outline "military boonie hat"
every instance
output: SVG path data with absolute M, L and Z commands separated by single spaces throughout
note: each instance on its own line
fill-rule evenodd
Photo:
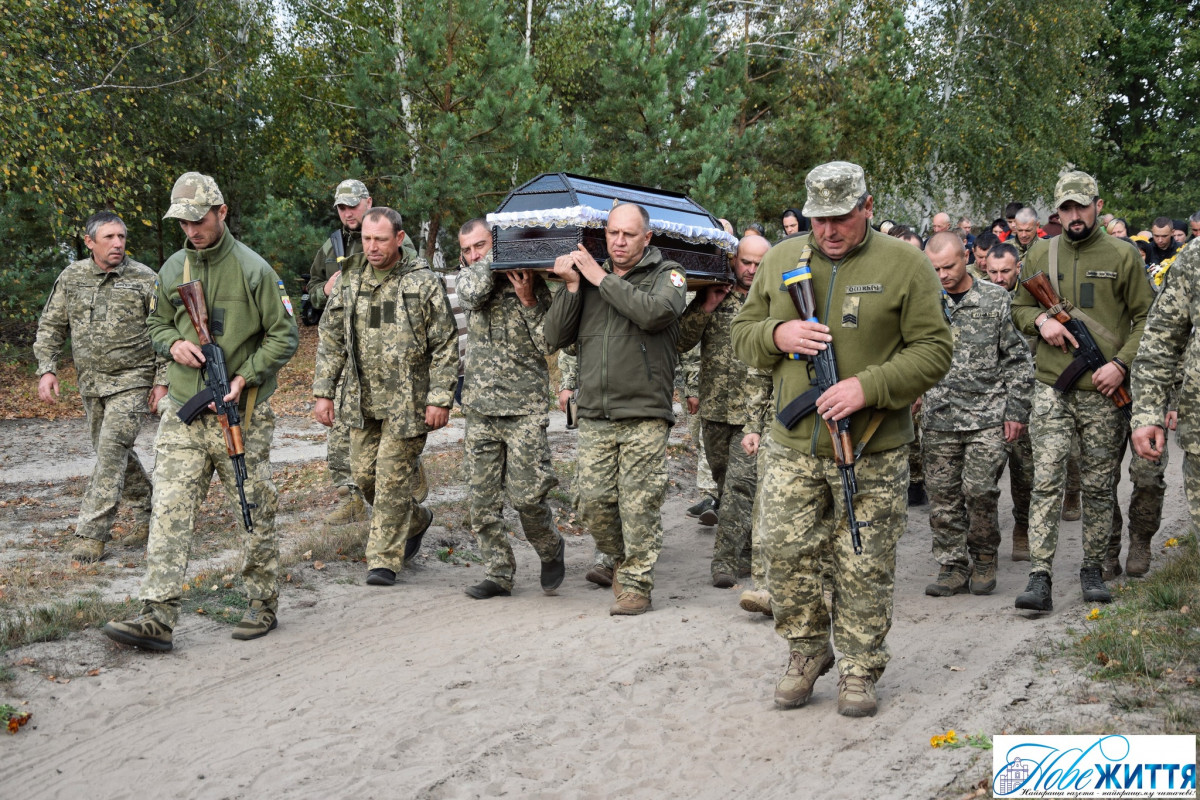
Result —
M 196 222 L 203 218 L 212 206 L 224 205 L 224 199 L 214 179 L 197 172 L 187 172 L 175 182 L 171 195 L 171 204 L 163 219 L 173 218 Z
M 867 191 L 864 171 L 859 165 L 842 161 L 836 161 L 820 165 L 812 169 L 806 177 L 806 185 L 808 196 L 802 212 L 806 217 L 836 217 L 850 213 Z
M 341 182 L 337 187 L 334 194 L 334 205 L 351 207 L 356 206 L 364 200 L 370 197 L 370 193 L 363 182 L 353 179 L 348 179 Z
M 1094 178 L 1082 171 L 1072 171 L 1064 174 L 1060 177 L 1056 185 L 1054 195 L 1054 204 L 1056 209 L 1069 201 L 1073 201 L 1081 205 L 1090 205 L 1099 194 L 1097 183 Z

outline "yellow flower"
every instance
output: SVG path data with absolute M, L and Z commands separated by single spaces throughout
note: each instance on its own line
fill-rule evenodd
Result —
M 1086 618 L 1087 620 L 1092 621 L 1098 620 L 1101 615 L 1099 607 L 1092 609 L 1088 614 Z
M 1171 548 L 1179 546 L 1179 540 L 1175 537 L 1171 537 L 1162 545 L 1166 548 Z
M 931 738 L 930 743 L 932 748 L 939 748 L 944 742 L 944 737 L 940 735 L 936 735 Z
M 956 731 L 952 729 L 947 732 L 945 736 L 945 740 L 947 744 L 956 744 L 957 740 Z

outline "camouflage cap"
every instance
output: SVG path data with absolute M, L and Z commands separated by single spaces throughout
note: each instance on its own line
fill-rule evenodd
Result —
M 224 199 L 215 181 L 212 177 L 195 172 L 187 172 L 175 182 L 171 195 L 171 204 L 163 219 L 173 218 L 196 222 L 203 218 L 212 206 L 224 205 Z
M 1054 193 L 1054 205 L 1056 209 L 1069 201 L 1073 201 L 1081 205 L 1090 205 L 1099 194 L 1097 183 L 1094 178 L 1082 171 L 1071 171 L 1062 175 L 1057 182 Z
M 369 198 L 370 194 L 364 183 L 354 179 L 343 180 L 337 187 L 334 196 L 334 205 L 352 207 Z
M 805 179 L 808 196 L 802 212 L 808 218 L 835 217 L 850 213 L 867 191 L 864 171 L 860 166 L 848 162 L 836 161 L 820 165 L 812 169 Z

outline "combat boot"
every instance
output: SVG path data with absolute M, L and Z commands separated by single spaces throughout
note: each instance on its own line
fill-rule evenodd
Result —
M 928 596 L 945 597 L 968 591 L 969 574 L 965 568 L 960 565 L 942 565 L 937 581 L 927 585 L 925 592 Z
M 980 555 L 974 557 L 970 579 L 970 590 L 972 594 L 981 595 L 989 594 L 996 588 L 997 582 L 996 575 L 997 567 L 995 554 Z
M 266 601 L 259 599 L 253 599 L 250 603 L 242 618 L 237 625 L 231 635 L 234 640 L 251 640 L 264 636 L 277 627 L 277 617 L 275 605 L 277 601 L 273 599 Z
M 121 540 L 122 545 L 128 547 L 138 547 L 146 545 L 148 541 L 150 522 L 149 517 L 145 517 L 134 521 Z
M 1131 577 L 1142 577 L 1149 571 L 1151 559 L 1151 537 L 1144 537 L 1140 535 L 1131 533 L 1131 540 L 1125 567 L 1127 574 Z
M 173 635 L 172 628 L 158 621 L 146 604 L 138 616 L 126 621 L 111 620 L 102 627 L 101 631 L 108 638 L 119 643 L 144 649 L 164 652 L 173 649 Z
M 831 645 L 827 645 L 827 651 L 819 656 L 807 656 L 797 651 L 791 651 L 789 665 L 775 691 L 774 700 L 776 707 L 787 709 L 801 707 L 810 699 L 816 680 L 832 668 L 835 661 L 834 653 Z
M 1012 534 L 1012 552 L 1011 559 L 1016 562 L 1030 560 L 1028 529 L 1028 525 L 1017 523 L 1014 527 Z
M 705 494 L 700 501 L 686 509 L 686 514 L 689 518 L 698 519 L 704 512 L 712 510 L 716 504 L 716 499 L 711 495 Z
M 602 564 L 595 564 L 584 576 L 586 580 L 599 586 L 608 587 L 612 586 L 614 574 L 613 569 Z
M 768 591 L 760 589 L 754 590 L 747 589 L 742 592 L 739 600 L 739 604 L 742 609 L 751 613 L 760 613 L 769 617 L 773 615 L 770 603 L 770 595 Z
M 1080 578 L 1083 598 L 1086 602 L 1107 603 L 1112 602 L 1112 597 L 1103 580 L 1101 568 L 1097 567 L 1083 567 L 1080 571 Z
M 324 523 L 328 525 L 346 525 L 367 520 L 367 511 L 365 502 L 357 488 L 352 488 L 348 486 L 341 486 L 337 488 L 338 504 L 325 518 Z
M 623 591 L 610 608 L 610 615 L 639 615 L 651 610 L 652 606 L 649 597 L 630 591 Z
M 1052 578 L 1047 572 L 1036 572 L 1031 574 L 1025 592 L 1017 596 L 1015 603 L 1015 608 L 1043 612 L 1052 610 Z
M 871 677 L 851 674 L 840 676 L 838 688 L 838 715 L 852 717 L 874 716 L 877 710 L 877 702 L 875 682 Z
M 1078 521 L 1081 517 L 1081 495 L 1079 491 L 1066 491 L 1062 505 L 1061 516 L 1062 520 L 1069 521 Z
M 82 563 L 88 563 L 97 562 L 103 559 L 105 551 L 105 542 L 100 540 L 82 537 L 77 537 L 77 540 L 72 549 L 71 554 L 72 558 Z

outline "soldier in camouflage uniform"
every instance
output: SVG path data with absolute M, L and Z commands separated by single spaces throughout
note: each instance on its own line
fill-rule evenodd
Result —
M 749 367 L 747 375 L 747 389 L 742 396 L 745 402 L 747 422 L 743 428 L 742 447 L 746 454 L 755 459 L 755 471 L 756 483 L 751 518 L 751 575 L 754 586 L 743 590 L 739 599 L 739 605 L 744 611 L 772 616 L 767 572 L 767 560 L 762 541 L 762 526 L 760 519 L 762 500 L 757 477 L 763 470 L 765 450 L 762 446 L 762 440 L 774 417 L 773 386 L 770 371 Z
M 699 501 L 686 509 L 686 516 L 697 520 L 702 525 L 711 527 L 717 524 L 719 507 L 717 483 L 714 479 L 702 430 L 702 420 L 698 413 L 699 407 L 700 351 L 698 345 L 681 354 L 675 382 L 675 386 L 683 400 L 681 407 L 682 417 L 689 433 L 689 437 L 696 451 L 696 487 L 702 496 Z M 687 297 L 689 304 L 696 294 L 690 293 Z
M 1200 246 L 1194 238 L 1177 255 L 1164 288 L 1151 309 L 1132 370 L 1133 415 L 1131 441 L 1136 454 L 1150 462 L 1166 460 L 1166 433 L 1163 420 L 1168 416 L 1168 402 L 1173 385 L 1195 387 L 1200 379 L 1200 358 L 1197 354 L 1195 327 L 1200 318 Z M 1178 392 L 1178 410 L 1177 441 L 1183 452 L 1184 489 L 1189 508 L 1192 535 L 1200 534 L 1200 441 L 1197 437 L 1197 394 L 1193 391 Z
M 188 242 L 161 266 L 149 328 L 156 352 L 171 359 L 167 374 L 169 393 L 160 404 L 162 418 L 155 444 L 154 498 L 145 577 L 141 587 L 142 613 L 129 621 L 110 621 L 102 630 L 113 641 L 148 649 L 171 650 L 197 512 L 216 469 L 235 513 L 234 519 L 241 520 L 234 468 L 227 452 L 224 433 L 216 415 L 204 411 L 189 425 L 178 418 L 177 411 L 204 387 L 201 369 L 204 357 L 198 343 L 199 337 L 177 291 L 178 285 L 197 279 L 202 285 L 211 336 L 224 353 L 231 392 L 223 399 L 239 402 L 243 430 L 246 473 L 244 487 L 254 531 L 245 533 L 242 578 L 249 606 L 231 636 L 242 641 L 264 636 L 276 627 L 278 555 L 275 527 L 278 493 L 271 477 L 269 457 L 275 419 L 268 400 L 276 385 L 276 375 L 296 351 L 300 337 L 284 285 L 265 260 L 234 238 L 224 223 L 228 209 L 213 178 L 190 171 L 176 180 L 165 219 L 178 219 Z
M 1030 508 L 1031 571 L 1027 590 L 1016 598 L 1016 608 L 1045 612 L 1053 609 L 1051 568 L 1056 547 L 1066 460 L 1073 437 L 1079 437 L 1083 508 L 1083 560 L 1079 578 L 1085 602 L 1111 602 L 1102 571 L 1113 515 L 1113 481 L 1120 445 L 1128 427 L 1110 397 L 1124 382 L 1136 351 L 1152 298 L 1138 251 L 1133 246 L 1105 234 L 1096 221 L 1102 205 L 1094 178 L 1076 170 L 1062 175 L 1055 188 L 1055 204 L 1065 229 L 1061 236 L 1035 242 L 1025 259 L 1022 277 L 1045 271 L 1062 299 L 1071 304 L 1070 314 L 1085 323 L 1108 362 L 1062 393 L 1052 386 L 1074 357 L 1068 351 L 1075 342 L 1064 326 L 1048 315 L 1024 286 L 1019 287 L 1013 301 L 1013 319 L 1019 330 L 1028 335 L 1038 333 L 1043 341 L 1035 351 L 1036 379 L 1030 437 L 1033 444 L 1035 475 Z
M 124 538 L 127 544 L 143 544 L 148 535 L 152 487 L 133 446 L 149 402 L 149 410 L 156 412 L 159 400 L 166 394 L 166 360 L 155 356 L 146 322 L 154 303 L 156 274 L 149 267 L 126 257 L 126 225 L 115 213 L 100 212 L 87 219 L 84 241 L 93 256 L 70 264 L 57 278 L 39 320 L 34 352 L 38 361 L 39 397 L 47 403 L 57 403 L 60 387 L 56 373 L 64 342 L 70 337 L 82 400 L 97 458 L 77 519 L 73 557 L 85 563 L 102 559 L 119 501 L 128 504 L 134 515 L 132 531 Z
M 330 427 L 336 415 L 343 415 L 351 428 L 351 462 L 355 481 L 374 508 L 367 545 L 368 586 L 392 586 L 405 561 L 416 554 L 434 513 L 415 501 L 420 458 L 428 432 L 446 426 L 457 380 L 458 357 L 457 328 L 443 285 L 422 260 L 406 254 L 401 247 L 405 237 L 400 213 L 386 207 L 375 207 L 363 217 L 363 254 L 350 261 L 322 318 L 313 387 L 315 420 Z M 339 379 L 346 382 L 340 395 L 335 392 Z
M 654 567 L 662 544 L 661 508 L 667 485 L 666 446 L 670 426 L 674 421 L 672 395 L 677 357 L 678 320 L 683 311 L 686 278 L 682 268 L 648 244 L 652 235 L 646 210 L 634 204 L 622 204 L 610 210 L 605 230 L 609 258 L 602 267 L 582 248 L 557 259 L 553 270 L 566 284 L 556 295 L 545 320 L 546 346 L 551 350 L 577 344 L 579 363 L 579 454 L 577 463 L 580 517 L 600 549 L 615 559 L 613 587 L 617 600 L 609 610 L 612 615 L 637 615 L 650 609 Z
M 699 397 L 698 411 L 702 422 L 705 448 L 717 487 L 717 506 L 720 511 L 711 567 L 712 584 L 719 588 L 733 588 L 739 575 L 750 571 L 750 541 L 753 501 L 757 484 L 756 461 L 742 447 L 743 427 L 749 422 L 745 392 L 750 388 L 746 365 L 734 356 L 729 332 L 732 321 L 742 307 L 758 267 L 771 245 L 763 236 L 750 236 L 740 242 L 733 264 L 734 286 L 714 286 L 697 294 L 681 318 L 677 351 L 685 352 L 700 344 Z
M 966 255 L 957 236 L 941 232 L 930 239 L 925 248 L 945 292 L 941 301 L 955 340 L 951 371 L 924 395 L 922 433 L 926 480 L 930 495 L 930 524 L 933 536 L 933 554 L 941 569 L 936 581 L 925 588 L 928 596 L 949 596 L 969 590 L 975 594 L 988 594 L 996 587 L 996 558 L 1000 540 L 998 516 L 999 480 L 1006 458 L 1005 445 L 1015 443 L 1027 425 L 1032 393 L 1032 364 L 1027 344 L 1012 324 L 1009 294 L 999 286 L 975 279 L 966 271 Z
M 317 252 L 310 268 L 307 290 L 313 308 L 324 309 L 329 296 L 333 294 L 344 263 L 362 251 L 361 230 L 362 217 L 372 206 L 372 199 L 366 186 L 360 180 L 346 179 L 336 187 L 333 199 L 335 208 L 342 223 L 340 229 L 333 231 Z M 350 464 L 350 429 L 343 419 L 336 415 L 334 422 L 327 436 L 327 467 L 330 480 L 337 489 L 338 504 L 325 519 L 326 524 L 337 525 L 355 522 L 366 519 L 367 511 L 361 492 L 354 482 Z M 338 255 L 334 237 L 340 240 L 342 253 Z
M 543 326 L 551 295 L 543 279 L 530 271 L 507 271 L 498 276 L 491 268 L 491 235 L 484 220 L 474 219 L 463 225 L 458 234 L 464 262 L 457 284 L 458 296 L 466 312 L 469 341 L 461 402 L 466 416 L 465 447 L 469 473 L 471 526 L 481 545 L 486 571 L 484 580 L 464 590 L 475 599 L 511 595 L 516 565 L 503 516 L 505 491 L 521 520 L 522 531 L 542 561 L 540 583 L 544 593 L 552 593 L 561 585 L 565 572 L 565 542 L 555 529 L 546 494 L 556 484 L 546 432 L 548 425 L 547 398 L 549 381 Z
M 1025 258 L 1033 244 L 1039 240 L 1039 225 L 1037 213 L 1033 208 L 1023 207 L 1016 214 L 1012 231 L 1012 235 L 1008 238 L 1006 243 L 1013 245 L 1018 253 L 1018 262 L 1023 263 Z
M 875 232 L 868 224 L 874 207 L 861 166 L 834 161 L 814 168 L 805 179 L 808 196 L 803 213 L 812 220 L 811 253 L 809 236 L 782 241 L 769 251 L 732 330 L 735 354 L 750 366 L 772 370 L 776 405 L 783 405 L 811 388 L 809 365 L 786 354 L 814 355 L 832 342 L 841 380 L 817 398 L 815 411 L 789 430 L 776 420 L 771 426 L 760 480 L 762 533 L 767 555 L 771 604 L 778 633 L 789 643 L 789 667 L 775 691 L 775 705 L 790 709 L 807 703 L 817 679 L 835 665 L 830 635 L 841 654 L 837 712 L 847 716 L 872 716 L 877 710 L 876 684 L 890 657 L 884 640 L 891 626 L 896 546 L 907 522 L 907 448 L 913 437 L 910 404 L 943 377 L 951 363 L 952 339 L 945 316 L 936 312 L 941 291 L 926 255 L 904 242 Z M 871 524 L 862 534 L 863 554 L 854 554 L 841 482 L 825 423 L 848 418 L 852 440 L 866 447 L 856 466 L 858 492 L 854 497 L 857 519 Z M 781 290 L 782 274 L 809 255 L 819 323 L 801 320 L 787 293 Z M 836 602 L 828 609 L 822 593 L 827 580 Z M 878 427 L 866 442 L 861 442 L 873 419 Z
M 1013 561 L 1029 561 L 1028 522 L 1030 496 L 1033 479 L 1033 452 L 1027 426 L 1015 441 L 1006 442 L 1014 522 L 1011 557 Z M 1019 256 L 1016 247 L 1009 243 L 999 243 L 992 247 L 987 258 L 989 280 L 1009 291 L 1010 299 L 1015 292 L 1020 276 Z M 1027 349 L 1032 355 L 1038 336 L 1025 337 Z

